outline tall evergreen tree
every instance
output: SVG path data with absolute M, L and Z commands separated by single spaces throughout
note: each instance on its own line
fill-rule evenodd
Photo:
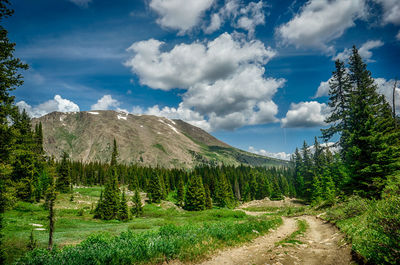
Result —
M 205 185 L 205 205 L 206 209 L 212 209 L 212 200 L 210 192 L 208 185 Z
M 58 177 L 56 183 L 56 190 L 62 193 L 67 193 L 71 191 L 70 187 L 71 183 L 70 176 L 70 170 L 68 158 L 68 154 L 65 152 L 63 152 L 60 166 L 57 169 L 57 173 Z
M 352 55 L 349 60 L 350 79 L 354 88 L 351 100 L 351 107 L 349 113 L 349 127 L 350 135 L 349 139 L 345 144 L 350 147 L 345 156 L 345 161 L 350 171 L 351 181 L 349 184 L 352 190 L 362 191 L 363 194 L 369 196 L 379 196 L 386 179 L 386 176 L 394 174 L 399 171 L 399 133 L 395 128 L 395 121 L 392 117 L 390 107 L 383 97 L 377 93 L 377 87 L 366 65 L 359 54 L 357 49 L 353 46 Z
M 103 212 L 104 208 L 103 203 L 103 191 L 101 191 L 99 200 L 98 201 L 95 209 L 94 210 L 94 218 L 101 219 L 103 219 L 104 214 Z
M 120 202 L 118 215 L 118 219 L 122 221 L 125 221 L 129 219 L 129 214 L 127 201 L 125 195 L 125 191 L 123 191 L 122 194 Z
M 177 189 L 177 200 L 178 206 L 183 206 L 184 196 L 184 183 L 182 177 L 183 176 L 179 176 L 178 184 Z
M 138 217 L 142 215 L 143 211 L 142 203 L 140 195 L 138 189 L 136 189 L 134 195 L 133 199 L 132 197 L 133 207 L 131 208 L 131 212 L 133 216 Z
M 333 124 L 327 129 L 321 129 L 323 136 L 324 140 L 327 141 L 332 138 L 333 135 L 338 134 L 341 136 L 339 143 L 343 149 L 348 135 L 348 113 L 350 106 L 350 100 L 352 87 L 350 82 L 350 78 L 347 70 L 343 62 L 339 60 L 335 60 L 335 66 L 336 70 L 332 73 L 332 77 L 329 82 L 329 100 L 328 104 L 332 111 L 325 121 L 325 122 L 329 124 Z
M 107 220 L 109 220 L 116 219 L 120 208 L 120 192 L 118 186 L 118 181 L 117 176 L 115 171 L 110 171 L 113 172 L 105 186 L 104 195 L 103 193 L 104 198 L 102 204 L 103 207 L 102 212 L 102 219 Z
M 152 203 L 159 203 L 161 200 L 163 195 L 162 190 L 161 182 L 160 181 L 160 177 L 157 175 L 159 174 L 153 174 L 151 177 L 149 184 L 148 191 L 149 198 Z
M 204 210 L 206 206 L 205 193 L 204 187 L 200 176 L 193 176 L 190 180 L 188 184 L 185 196 L 185 204 L 184 208 L 187 210 L 192 211 L 197 211 Z

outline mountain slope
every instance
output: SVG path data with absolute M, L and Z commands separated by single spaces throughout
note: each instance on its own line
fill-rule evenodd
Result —
M 47 154 L 59 158 L 65 150 L 73 160 L 80 160 L 86 162 L 97 161 L 108 162 L 111 155 L 113 138 L 117 141 L 119 152 L 119 161 L 123 163 L 136 163 L 149 166 L 174 167 L 184 167 L 188 168 L 203 164 L 217 165 L 222 163 L 233 165 L 245 164 L 263 166 L 274 166 L 287 165 L 287 161 L 264 157 L 234 148 L 220 141 L 203 130 L 180 120 L 171 120 L 166 118 L 146 115 L 135 115 L 112 111 L 84 111 L 68 113 L 54 112 L 33 120 L 33 126 L 40 121 L 43 127 L 44 141 L 44 148 Z

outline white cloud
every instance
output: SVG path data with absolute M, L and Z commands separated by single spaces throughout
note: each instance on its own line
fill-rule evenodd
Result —
M 371 59 L 371 58 L 373 54 L 370 50 L 378 48 L 384 45 L 383 41 L 377 40 L 370 40 L 362 44 L 362 45 L 358 50 L 360 56 L 367 62 L 375 62 L 375 61 Z M 342 61 L 347 61 L 351 55 L 353 50 L 346 48 L 343 52 L 339 53 L 334 57 L 333 56 L 332 60 L 336 60 L 338 59 Z
M 282 127 L 287 127 L 291 128 L 296 127 L 308 127 L 323 126 L 327 124 L 324 121 L 326 117 L 330 112 L 329 108 L 325 103 L 321 103 L 314 101 L 306 102 L 292 103 L 286 115 L 286 117 L 281 120 Z
M 67 99 L 63 99 L 60 95 L 56 95 L 53 100 L 49 100 L 34 107 L 31 106 L 24 101 L 20 101 L 16 103 L 20 110 L 25 109 L 29 116 L 34 117 L 40 117 L 48 113 L 56 111 L 63 112 L 73 112 L 78 111 L 80 110 L 78 105 L 71 101 Z
M 378 93 L 384 95 L 388 103 L 392 106 L 393 106 L 393 89 L 395 82 L 395 80 L 391 79 L 392 80 L 387 80 L 383 78 L 375 78 L 375 83 L 377 84 L 378 88 Z M 396 103 L 395 101 L 396 107 L 396 113 L 400 115 L 400 82 L 398 81 L 396 86 L 395 93 L 395 97 Z
M 373 0 L 376 2 L 382 5 L 383 11 L 382 19 L 382 23 L 383 25 L 391 23 L 395 25 L 400 25 L 400 2 L 397 0 Z
M 214 82 L 219 79 L 228 77 L 234 73 L 243 65 L 248 65 L 253 64 L 257 65 L 266 64 L 270 59 L 276 55 L 276 52 L 269 47 L 266 48 L 262 42 L 257 40 L 250 41 L 246 41 L 241 38 L 237 38 L 225 32 L 215 39 L 206 43 L 195 42 L 190 44 L 181 44 L 177 45 L 171 50 L 167 52 L 161 52 L 160 48 L 164 43 L 153 39 L 134 43 L 128 50 L 136 54 L 124 64 L 140 77 L 140 83 L 155 89 L 169 90 L 175 88 L 182 88 L 186 89 L 200 82 Z
M 240 9 L 240 16 L 237 21 L 237 27 L 240 28 L 247 30 L 250 37 L 254 36 L 255 29 L 257 25 L 263 25 L 265 22 L 265 18 L 263 10 L 263 3 L 264 2 L 260 1 L 257 3 L 253 2 L 249 3 L 246 7 Z
M 211 21 L 209 26 L 204 29 L 204 33 L 212 33 L 219 29 L 227 20 L 231 20 L 231 26 L 237 29 L 242 29 L 246 30 L 251 38 L 254 36 L 255 28 L 259 25 L 265 24 L 265 17 L 263 9 L 264 5 L 262 0 L 258 2 L 251 2 L 246 5 L 242 4 L 239 0 L 226 0 L 224 6 L 217 12 L 211 15 Z
M 399 42 L 400 41 L 400 29 L 396 36 L 396 38 Z
M 193 125 L 201 128 L 207 131 L 211 131 L 211 129 L 209 123 L 205 120 L 203 116 L 196 112 L 189 109 L 183 107 L 181 102 L 181 104 L 179 104 L 178 108 L 169 107 L 165 107 L 161 109 L 160 109 L 158 105 L 156 105 L 147 109 L 144 113 L 150 115 L 160 116 L 169 118 L 170 119 L 180 119 L 185 121 Z
M 324 82 L 324 81 L 321 82 L 314 97 L 315 98 L 323 97 L 324 96 L 328 96 L 330 88 L 329 83 L 331 79 L 331 77 L 329 80 Z
M 365 18 L 367 14 L 365 0 L 310 0 L 303 6 L 298 14 L 287 23 L 282 25 L 277 29 L 277 33 L 285 44 L 292 44 L 297 47 L 314 48 L 321 49 L 326 52 L 333 53 L 333 47 L 329 46 L 329 42 L 342 36 L 345 30 L 355 25 L 354 21 L 358 19 Z
M 90 2 L 92 2 L 92 0 L 68 0 L 75 4 L 83 8 L 87 8 Z
M 279 152 L 275 153 L 267 151 L 263 149 L 257 150 L 252 146 L 251 145 L 248 149 L 249 152 L 264 156 L 269 157 L 275 158 L 283 160 L 290 160 L 292 154 L 287 153 L 283 152 Z
M 265 72 L 264 65 L 275 55 L 275 51 L 270 48 L 266 48 L 263 43 L 257 40 L 248 41 L 245 36 L 238 34 L 234 36 L 224 33 L 215 39 L 206 43 L 195 42 L 191 44 L 181 44 L 177 45 L 169 51 L 161 52 L 159 46 L 163 43 L 153 39 L 132 44 L 129 49 L 135 52 L 135 56 L 124 64 L 131 67 L 133 72 L 137 74 L 141 83 L 155 89 L 169 90 L 175 88 L 186 89 L 182 96 L 182 101 L 177 109 L 168 107 L 161 109 L 169 115 L 186 115 L 184 120 L 199 123 L 208 130 L 226 129 L 230 130 L 247 125 L 268 123 L 278 121 L 275 117 L 278 111 L 278 107 L 271 99 L 278 89 L 284 85 L 285 79 L 264 78 Z M 160 113 L 158 105 L 155 112 Z
M 179 30 L 179 34 L 183 34 L 189 31 L 199 23 L 201 18 L 205 11 L 209 9 L 213 5 L 214 0 L 150 0 L 150 8 L 157 12 L 160 17 L 157 21 L 157 23 L 164 27 Z
M 91 106 L 91 110 L 107 110 L 111 108 L 116 108 L 121 104 L 115 99 L 113 99 L 111 95 L 105 95 L 96 102 L 98 103 L 96 103 Z

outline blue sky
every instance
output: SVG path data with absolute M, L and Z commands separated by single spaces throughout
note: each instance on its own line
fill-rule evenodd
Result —
M 150 114 L 182 119 L 208 131 L 218 138 L 236 147 L 262 154 L 285 158 L 306 140 L 311 143 L 325 125 L 323 121 L 329 111 L 326 104 L 328 84 L 336 57 L 346 61 L 351 45 L 356 45 L 376 80 L 380 92 L 390 100 L 394 79 L 400 75 L 400 2 L 396 0 L 319 0 L 297 1 L 183 0 L 116 0 L 112 2 L 104 0 L 12 0 L 15 15 L 4 22 L 11 40 L 17 44 L 15 54 L 31 66 L 24 74 L 25 84 L 13 92 L 18 106 L 25 108 L 34 117 L 54 111 L 69 111 L 99 109 L 124 110 L 133 113 Z

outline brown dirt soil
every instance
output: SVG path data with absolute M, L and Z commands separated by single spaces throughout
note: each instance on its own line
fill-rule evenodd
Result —
M 304 206 L 297 199 L 289 198 L 285 196 L 283 200 L 276 201 L 272 201 L 268 198 L 265 198 L 261 200 L 255 200 L 245 203 L 244 203 L 237 208 L 241 209 L 249 207 L 281 207 L 292 206 L 292 207 L 299 206 Z
M 352 261 L 351 252 L 351 246 L 345 240 L 343 235 L 335 226 L 320 219 L 314 216 L 301 216 L 299 217 L 283 217 L 283 224 L 275 230 L 271 230 L 268 234 L 259 237 L 248 243 L 238 247 L 224 249 L 217 252 L 204 261 L 194 264 L 209 265 L 259 265 L 340 265 L 357 264 Z M 268 199 L 253 201 L 240 205 L 237 209 L 244 211 L 246 214 L 255 216 L 264 214 L 267 212 L 253 212 L 245 211 L 243 208 L 256 206 L 267 207 L 301 206 L 295 199 L 286 198 L 281 201 L 271 201 Z M 306 221 L 308 225 L 306 232 L 302 235 L 295 237 L 303 244 L 292 244 L 278 245 L 274 244 L 283 240 L 297 230 L 297 218 Z M 169 263 L 176 265 L 184 263 L 175 260 Z
M 338 265 L 353 264 L 351 260 L 351 249 L 340 233 L 334 226 L 319 219 L 313 216 L 303 216 L 297 218 L 305 220 L 308 223 L 309 227 L 304 235 L 296 238 L 304 243 L 302 244 L 288 244 L 275 246 L 275 243 L 284 239 L 292 233 L 297 230 L 296 218 L 283 218 L 284 222 L 282 226 L 266 235 L 255 239 L 254 241 L 240 247 L 220 251 L 205 261 L 198 264 L 206 265 L 235 264 L 251 265 L 256 264 L 293 265 L 291 264 L 314 265 L 330 264 Z

